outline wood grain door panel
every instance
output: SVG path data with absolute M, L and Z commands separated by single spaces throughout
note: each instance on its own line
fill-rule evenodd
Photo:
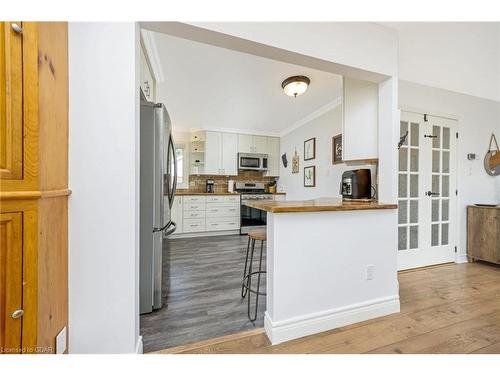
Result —
M 2 22 L 0 25 L 0 179 L 7 179 L 11 180 L 22 179 L 23 145 L 23 122 L 22 115 L 23 111 L 22 92 L 23 83 L 22 66 L 22 36 L 13 31 L 10 22 Z
M 22 339 L 22 318 L 15 319 L 11 317 L 12 313 L 17 310 L 22 308 L 22 213 L 2 213 L 0 216 L 0 353 L 17 353 L 21 349 Z

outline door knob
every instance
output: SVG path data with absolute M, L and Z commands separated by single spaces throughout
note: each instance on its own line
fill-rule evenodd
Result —
M 11 317 L 14 319 L 18 319 L 20 318 L 24 315 L 24 311 L 21 309 L 14 311 L 11 315 Z
M 431 191 L 427 191 L 425 194 L 428 196 L 439 196 L 439 193 L 436 193 Z
M 18 34 L 22 34 L 23 30 L 23 28 L 19 25 L 16 23 L 12 23 L 11 26 L 12 30 Z

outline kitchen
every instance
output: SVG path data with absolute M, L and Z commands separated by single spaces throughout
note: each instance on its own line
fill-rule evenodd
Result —
M 164 187 L 164 205 L 171 208 L 171 229 L 166 230 L 161 265 L 157 262 L 149 272 L 156 275 L 154 293 L 149 290 L 140 295 L 156 295 L 153 302 L 141 300 L 141 329 L 145 351 L 157 350 L 244 331 L 264 326 L 264 313 L 266 309 L 266 252 L 261 250 L 266 241 L 250 239 L 246 234 L 266 230 L 268 213 L 252 206 L 252 202 L 266 201 L 279 202 L 299 198 L 340 197 L 340 183 L 343 171 L 361 168 L 371 174 L 373 179 L 364 184 L 363 198 L 370 199 L 375 192 L 377 164 L 375 158 L 354 162 L 348 166 L 333 158 L 333 141 L 342 131 L 342 112 L 343 78 L 337 75 L 143 30 L 141 54 L 142 68 L 141 88 L 144 100 L 163 103 L 172 124 L 172 145 L 167 148 L 172 160 L 168 173 L 171 177 Z M 371 96 L 376 85 L 352 80 L 347 83 L 354 86 L 351 104 L 365 95 Z M 257 270 L 252 283 L 258 282 L 259 299 L 254 292 L 247 293 L 243 280 L 251 265 Z M 296 140 L 302 129 L 308 129 L 318 136 Z M 306 181 L 306 172 L 312 162 L 317 175 Z M 373 103 L 364 111 L 373 117 Z M 163 82 L 156 82 L 152 76 L 163 76 Z M 208 87 L 211 91 L 208 97 L 203 91 Z M 201 62 L 198 56 L 206 56 Z

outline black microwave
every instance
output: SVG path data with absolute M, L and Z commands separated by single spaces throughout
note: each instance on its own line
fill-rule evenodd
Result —
M 249 170 L 266 171 L 268 168 L 268 154 L 240 153 L 238 155 L 238 169 L 243 170 Z

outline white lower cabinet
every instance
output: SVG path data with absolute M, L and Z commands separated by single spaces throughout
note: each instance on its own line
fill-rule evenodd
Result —
M 273 196 L 273 200 L 278 201 L 284 201 L 286 197 L 284 194 L 276 194 Z
M 193 196 L 183 195 L 185 196 L 176 196 L 172 210 L 172 220 L 176 222 L 178 229 L 175 234 L 197 233 L 236 230 L 240 230 L 240 195 L 229 195 Z

